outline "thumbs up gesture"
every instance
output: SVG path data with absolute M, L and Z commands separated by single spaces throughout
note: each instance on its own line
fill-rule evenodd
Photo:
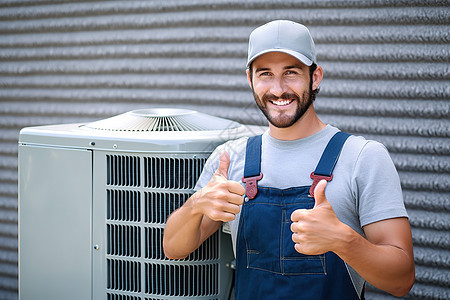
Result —
M 299 209 L 294 211 L 291 216 L 292 224 L 291 223 L 292 239 L 295 244 L 295 248 L 297 252 L 309 255 L 318 255 L 329 251 L 333 251 L 337 245 L 340 230 L 344 224 L 339 221 L 331 205 L 325 195 L 325 188 L 328 181 L 322 180 L 317 185 L 314 191 L 315 199 L 315 205 L 311 210 Z
M 228 171 L 230 163 L 230 157 L 226 151 L 222 151 L 220 154 L 220 159 L 218 168 L 207 185 L 193 195 L 194 205 L 200 212 L 215 221 L 219 221 L 226 222 L 234 220 L 236 214 L 239 213 L 240 209 L 239 205 L 243 204 L 243 196 L 245 192 L 245 188 L 238 182 L 228 180 Z

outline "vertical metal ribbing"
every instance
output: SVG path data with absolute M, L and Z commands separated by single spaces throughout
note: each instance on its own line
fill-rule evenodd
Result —
M 136 187 L 140 185 L 140 161 L 139 157 L 132 156 L 112 155 L 107 155 L 107 184 L 109 185 L 128 186 L 132 186 Z
M 111 185 L 116 185 L 117 183 L 117 164 L 117 157 L 115 156 L 111 156 L 111 164 L 112 170 L 111 175 L 112 179 L 111 181 Z
M 183 180 L 180 179 L 180 182 L 182 182 L 184 190 L 185 189 L 191 188 L 192 184 L 191 186 L 190 182 L 195 175 L 195 172 L 194 174 L 190 173 L 194 176 L 189 176 L 190 172 L 191 169 L 192 171 L 192 163 L 195 161 L 191 159 L 185 159 L 183 164 L 183 168 L 180 172 L 181 176 L 182 176 Z
M 134 192 L 132 191 L 126 191 L 126 192 L 128 196 L 127 198 L 130 199 L 127 204 L 127 221 L 132 221 L 136 220 L 133 218 L 134 214 L 134 202 L 136 201 Z
M 145 182 L 146 182 L 145 186 L 148 187 L 152 186 L 152 179 L 154 175 L 153 174 L 154 171 L 152 167 L 151 168 L 152 162 L 152 158 L 145 158 L 146 162 L 145 167 L 147 168 L 145 171 Z
M 180 167 L 181 169 L 180 160 L 177 158 L 173 158 L 172 161 L 173 162 L 170 171 L 172 174 L 173 179 L 172 188 L 177 189 L 183 188 L 180 183 Z
M 177 189 L 183 188 L 182 187 L 180 183 L 180 172 L 181 166 L 178 158 L 172 158 L 173 163 L 170 171 L 174 180 L 173 185 L 172 183 L 172 188 Z
M 114 268 L 115 274 L 116 275 L 113 282 L 114 282 L 114 286 L 112 288 L 120 290 L 123 285 L 124 273 L 123 269 L 119 261 L 115 260 L 111 260 L 113 268 Z
M 163 178 L 161 178 L 160 174 L 161 174 L 160 172 L 162 165 L 161 159 L 159 158 L 154 158 L 155 165 L 154 166 L 155 170 L 154 174 L 155 178 L 154 177 L 155 183 L 152 187 L 160 188 L 162 186 Z
M 151 258 L 151 248 L 152 248 L 151 244 L 152 238 L 150 230 L 150 228 L 146 227 L 144 230 L 144 235 L 145 233 L 144 239 L 144 243 L 145 247 L 144 252 L 144 257 L 147 258 Z
M 116 164 L 116 157 L 114 156 L 110 156 L 111 160 L 110 162 L 111 170 L 111 174 L 110 172 L 111 179 L 110 184 L 113 185 L 115 184 L 116 180 L 117 173 Z
M 124 220 L 126 216 L 125 213 L 125 206 L 124 191 L 118 191 L 119 198 L 118 201 L 118 206 L 120 219 L 118 220 Z
M 128 167 L 127 169 L 129 173 L 128 176 L 129 182 L 129 186 L 136 186 L 136 178 L 135 169 L 136 157 L 132 156 L 130 157 L 129 158 L 129 162 Z
M 164 295 L 169 295 L 171 294 L 167 292 L 166 287 L 167 278 L 168 278 L 167 266 L 161 265 L 156 265 L 156 266 L 160 271 L 161 277 L 159 277 L 159 288 L 158 292 Z
M 151 179 L 151 185 L 148 186 L 150 187 L 154 187 L 158 188 L 159 184 L 158 184 L 160 179 L 158 175 L 158 172 L 159 162 L 157 158 L 152 157 L 151 160 L 151 164 L 150 166 L 152 170 Z
M 127 220 L 129 221 L 136 220 L 132 217 L 134 217 L 134 207 L 136 199 L 135 200 L 135 195 L 133 191 L 126 191 L 127 195 L 128 193 L 128 198 L 130 199 L 127 204 Z
M 189 170 L 192 170 L 192 176 L 188 177 L 186 181 L 188 182 L 189 186 L 193 186 L 192 187 L 196 184 L 194 182 L 195 178 L 198 178 L 198 174 L 196 168 L 197 170 L 197 164 L 198 160 L 194 157 L 190 163 Z
M 202 166 L 203 159 L 178 157 L 144 157 L 143 161 L 144 177 L 142 178 L 144 186 L 151 189 L 169 189 L 165 191 L 145 190 L 141 200 L 141 192 L 132 190 L 111 189 L 107 192 L 108 202 L 107 213 L 108 219 L 121 222 L 137 222 L 142 219 L 144 223 L 149 224 L 144 227 L 128 224 L 108 224 L 109 237 L 111 241 L 109 255 L 124 256 L 120 259 L 109 259 L 109 286 L 117 290 L 117 296 L 122 290 L 131 292 L 142 289 L 148 294 L 171 296 L 192 297 L 211 294 L 214 288 L 215 273 L 213 265 L 194 265 L 196 261 L 212 259 L 215 246 L 215 238 L 209 239 L 197 250 L 186 259 L 194 264 L 180 265 L 169 263 L 165 257 L 162 249 L 163 229 L 158 226 L 164 225 L 169 214 L 182 205 L 189 196 Z M 140 167 L 140 158 L 135 156 L 114 156 L 114 161 L 109 165 L 117 171 L 112 173 L 118 178 L 111 180 L 115 185 L 134 186 L 139 185 L 140 180 L 137 174 Z M 141 257 L 152 260 L 165 260 L 163 264 L 145 262 L 140 270 L 138 261 L 126 260 L 127 256 L 137 258 Z M 117 282 L 112 281 L 111 275 L 116 278 Z M 179 188 L 187 192 L 178 192 Z M 142 277 L 142 282 L 138 280 Z
M 163 176 L 164 177 L 166 181 L 164 183 L 163 187 L 166 188 L 173 189 L 174 187 L 175 176 L 174 167 L 174 158 L 161 158 L 163 159 L 165 168 L 163 170 L 164 173 Z
M 110 261 L 108 260 L 106 260 L 106 272 L 107 270 L 106 278 L 107 276 L 106 288 L 109 289 L 111 288 L 112 272 L 110 264 Z
M 144 158 L 143 159 L 143 169 L 144 175 L 142 179 L 143 180 L 143 184 L 144 186 L 148 186 L 148 180 L 149 176 L 147 176 L 148 172 L 148 158 L 146 157 Z
M 193 295 L 199 295 L 199 291 L 202 291 L 202 279 L 201 281 L 202 276 L 201 271 L 204 271 L 204 268 L 203 268 L 198 265 L 194 265 L 193 268 L 195 280 L 195 288 L 193 292 Z
M 163 253 L 163 249 L 161 246 L 159 247 L 155 247 L 157 252 L 157 255 L 154 256 L 161 260 L 165 258 L 164 251 Z M 158 235 L 159 241 L 158 245 L 161 245 L 162 245 L 163 241 L 163 230 L 162 228 L 158 228 Z
M 124 185 L 127 186 L 132 186 L 131 173 L 131 164 L 132 158 L 129 156 L 124 156 L 123 162 L 124 166 L 123 168 L 124 174 Z
M 140 186 L 141 184 L 141 161 L 140 157 L 137 157 L 136 168 L 136 186 Z
M 146 185 L 144 186 L 149 187 L 153 185 L 152 179 L 153 181 L 154 176 L 153 171 L 154 173 L 154 169 L 152 167 L 152 158 L 150 157 L 151 158 L 146 158 L 146 162 L 147 162 L 145 166 L 146 166 L 147 170 L 145 172 L 145 177 Z
M 123 186 L 129 186 L 130 184 L 128 181 L 128 171 L 127 171 L 129 164 L 128 159 L 129 161 L 129 157 L 125 156 L 119 155 L 120 163 L 120 185 Z
M 135 272 L 135 265 L 134 263 L 129 261 L 125 261 L 125 265 L 128 267 L 126 267 L 127 275 L 125 278 L 125 286 L 124 290 L 129 291 L 134 291 L 133 288 L 132 278 L 134 278 Z
M 133 226 L 131 231 L 129 233 L 129 240 L 128 240 L 130 251 L 130 256 L 135 257 L 139 257 L 139 253 L 138 249 L 140 245 L 139 242 L 139 236 L 140 228 L 135 226 Z
M 142 233 L 142 229 L 139 226 L 139 229 L 137 233 L 136 232 L 136 237 L 138 241 L 138 243 L 136 257 L 141 257 L 142 253 L 141 249 L 141 245 L 143 245 L 142 236 L 141 231 Z
M 205 270 L 205 266 L 198 265 L 194 265 L 194 268 L 196 276 L 196 290 L 194 291 L 194 295 L 203 295 L 204 291 L 204 284 L 203 279 L 204 275 L 207 275 L 203 272 L 207 271 Z
M 122 161 L 123 181 L 123 185 L 126 186 L 131 186 L 130 175 L 130 157 L 128 156 L 122 156 Z
M 160 171 L 161 172 L 163 172 L 163 176 L 159 176 L 162 178 L 162 181 L 159 187 L 159 188 L 163 188 L 169 186 L 167 185 L 168 183 L 167 176 L 166 172 L 167 164 L 165 159 L 160 159 L 161 164 Z
M 111 190 L 107 189 L 106 192 L 107 199 L 106 208 L 106 218 L 107 220 L 111 218 L 112 214 L 112 210 L 111 212 L 112 206 L 112 198 L 111 194 L 112 194 Z
M 168 266 L 161 266 L 161 268 L 163 271 L 163 276 L 164 280 L 162 280 L 161 285 L 161 292 L 166 295 L 170 295 L 173 296 L 173 292 L 172 294 L 170 290 L 168 290 L 167 282 L 171 281 L 170 280 L 170 276 L 175 273 L 170 269 L 174 267 L 171 265 Z
M 158 216 L 155 221 L 156 222 L 159 224 L 164 224 L 165 222 L 165 217 L 167 209 L 166 208 L 166 198 L 167 198 L 169 194 L 163 193 L 159 193 L 158 196 L 158 198 L 156 202 L 153 207 L 154 207 L 154 210 L 156 210 L 158 214 Z
M 144 181 L 146 182 L 145 186 L 148 187 L 152 186 L 153 171 L 154 171 L 152 167 L 151 166 L 152 162 L 152 158 L 145 158 L 146 163 L 145 164 L 145 168 L 146 168 L 144 176 L 145 176 L 145 180 Z
M 132 183 L 133 181 L 133 186 L 139 186 L 138 175 L 139 177 L 139 158 L 137 157 L 132 157 L 131 173 Z
M 123 177 L 122 178 L 121 167 L 121 157 L 119 156 L 114 156 L 114 165 L 115 169 L 114 176 L 115 177 L 114 180 L 113 184 L 116 185 L 121 185 L 121 181 Z
M 124 172 L 125 162 L 124 163 L 125 158 L 124 157 L 119 155 L 120 156 L 116 156 L 118 160 L 118 171 L 119 175 L 117 185 L 122 186 L 126 185 L 124 181 L 125 181 L 125 170 Z
M 107 180 L 106 184 L 109 185 L 111 184 L 111 159 L 110 155 L 106 155 L 106 170 L 107 174 L 106 179 Z

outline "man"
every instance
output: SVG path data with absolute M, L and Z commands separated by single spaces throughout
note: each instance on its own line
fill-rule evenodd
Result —
M 314 43 L 307 28 L 291 21 L 280 20 L 268 23 L 254 30 L 250 36 L 249 43 L 247 78 L 257 104 L 269 122 L 269 130 L 261 136 L 230 141 L 218 148 L 210 157 L 198 182 L 196 193 L 167 219 L 164 238 L 164 250 L 168 258 L 184 258 L 198 247 L 225 222 L 229 222 L 236 256 L 236 274 L 235 293 L 237 299 L 362 299 L 365 281 L 396 296 L 404 296 L 410 289 L 414 281 L 414 267 L 411 231 L 403 201 L 398 175 L 386 149 L 379 143 L 343 133 L 334 127 L 323 123 L 316 114 L 312 104 L 323 76 L 323 70 L 316 63 Z

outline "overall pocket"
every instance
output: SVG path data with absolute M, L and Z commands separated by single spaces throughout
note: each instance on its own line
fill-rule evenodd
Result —
M 283 274 L 291 275 L 314 274 L 326 274 L 326 263 L 325 254 L 317 255 L 307 255 L 299 253 L 295 249 L 295 244 L 292 240 L 291 222 L 291 214 L 297 209 L 311 209 L 314 205 L 314 203 L 306 203 L 301 205 L 295 204 L 285 206 L 282 213 L 283 217 L 283 222 L 281 235 L 283 236 L 281 246 L 281 268 Z
M 244 238 L 247 255 L 247 267 L 260 270 L 277 273 L 281 273 L 281 268 L 279 260 L 280 254 L 280 225 L 281 219 L 279 206 L 273 204 L 255 203 L 244 205 L 243 211 L 244 221 L 243 226 Z
M 325 254 L 321 255 L 313 256 L 301 254 L 296 251 L 292 239 L 291 222 L 290 217 L 293 211 L 297 209 L 311 209 L 314 205 L 314 199 L 306 197 L 296 197 L 292 204 L 276 204 L 282 201 L 253 201 L 248 203 L 244 203 L 242 219 L 243 233 L 247 256 L 247 268 L 262 270 L 279 274 L 291 275 L 314 274 L 326 274 Z

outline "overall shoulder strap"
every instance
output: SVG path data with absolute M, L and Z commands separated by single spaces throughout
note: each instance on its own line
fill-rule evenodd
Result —
M 242 181 L 246 186 L 246 196 L 250 199 L 255 199 L 257 192 L 257 182 L 262 178 L 261 167 L 261 156 L 262 138 L 262 134 L 257 136 L 253 136 L 248 138 L 247 142 L 245 160 L 244 171 L 244 175 Z
M 335 134 L 330 140 L 327 145 L 316 167 L 315 171 L 311 173 L 310 177 L 314 180 L 309 192 L 311 196 L 314 197 L 314 190 L 319 181 L 324 179 L 328 181 L 331 181 L 333 177 L 332 173 L 336 164 L 338 160 L 343 146 L 350 134 L 340 131 Z

